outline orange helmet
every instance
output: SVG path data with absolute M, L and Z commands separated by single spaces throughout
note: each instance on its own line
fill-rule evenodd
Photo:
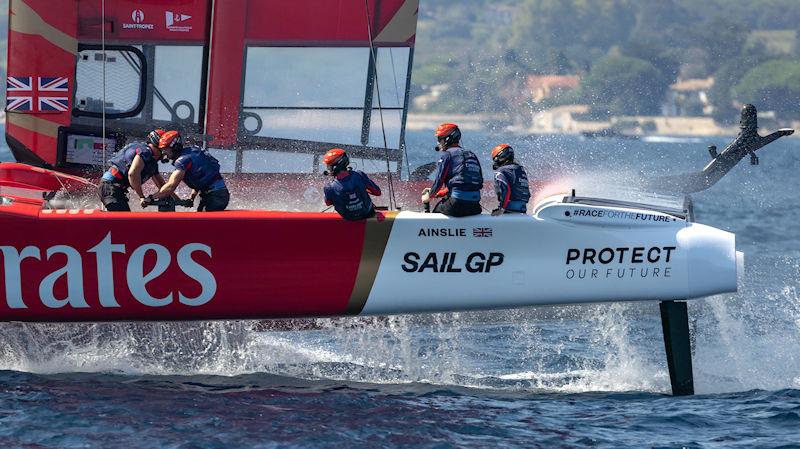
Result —
M 183 148 L 183 139 L 180 133 L 176 130 L 172 130 L 163 133 L 160 138 L 158 146 L 161 149 L 169 148 L 178 151 Z
M 492 149 L 491 154 L 493 165 L 493 169 L 497 169 L 499 167 L 508 163 L 513 162 L 514 158 L 514 153 L 513 149 L 510 145 L 506 144 L 500 144 Z
M 459 127 L 455 124 L 451 123 L 443 123 L 436 128 L 435 135 L 438 141 L 443 144 L 445 148 L 449 147 L 460 142 L 461 134 Z M 439 149 L 437 146 L 437 150 Z
M 334 176 L 340 172 L 347 169 L 349 162 L 349 158 L 344 150 L 339 148 L 333 148 L 326 153 L 323 158 L 323 163 L 328 167 L 328 171 Z

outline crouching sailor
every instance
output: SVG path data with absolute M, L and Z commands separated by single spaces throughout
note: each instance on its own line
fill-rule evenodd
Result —
M 482 170 L 478 159 L 474 153 L 460 147 L 461 133 L 457 125 L 450 123 L 443 123 L 436 129 L 435 134 L 437 141 L 436 151 L 444 152 L 437 163 L 436 177 L 431 188 L 423 191 L 422 202 L 427 205 L 431 196 L 442 199 L 432 211 L 455 217 L 477 215 L 481 213 L 480 198 L 480 191 L 483 186 Z
M 369 195 L 380 196 L 382 190 L 365 173 L 348 168 L 349 159 L 345 151 L 335 147 L 325 154 L 323 160 L 328 169 L 325 173 L 332 175 L 334 179 L 324 187 L 325 204 L 329 206 L 333 205 L 336 211 L 344 218 L 348 220 L 358 220 L 373 217 L 375 213 L 374 207 Z
M 492 149 L 491 156 L 495 173 L 494 186 L 499 202 L 498 208 L 492 211 L 493 216 L 501 215 L 505 213 L 525 213 L 527 209 L 527 204 L 531 197 L 528 179 L 525 169 L 514 161 L 514 155 L 513 148 L 507 144 L 501 144 Z
M 160 138 L 164 133 L 164 129 L 156 129 L 149 133 L 145 142 L 134 142 L 127 145 L 110 160 L 110 167 L 102 176 L 99 186 L 99 193 L 102 201 L 107 211 L 130 211 L 128 195 L 128 189 L 132 187 L 141 200 L 145 197 L 142 186 L 148 179 L 152 178 L 157 187 L 161 188 L 164 184 L 164 180 L 158 171 L 158 162 L 163 156 L 158 146 Z
M 201 198 L 197 211 L 223 211 L 228 206 L 230 195 L 220 171 L 220 165 L 217 159 L 210 155 L 207 151 L 197 147 L 184 147 L 182 137 L 178 131 L 168 131 L 160 138 L 159 147 L 172 162 L 175 169 L 159 192 L 145 199 L 142 203 L 148 203 L 171 195 L 182 181 L 192 189 L 191 199 L 192 203 L 198 194 Z

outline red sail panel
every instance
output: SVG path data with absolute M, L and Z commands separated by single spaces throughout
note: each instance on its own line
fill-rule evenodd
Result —
M 54 2 L 46 0 L 13 1 L 10 5 L 7 82 L 15 86 L 6 90 L 8 108 L 6 132 L 13 140 L 8 140 L 12 148 L 20 145 L 33 151 L 43 162 L 54 164 L 56 160 L 56 143 L 59 126 L 69 126 L 71 117 L 70 110 L 74 89 L 75 55 L 77 51 L 77 41 L 75 34 L 77 19 L 77 2 L 73 0 Z
M 166 42 L 171 41 L 184 42 L 188 41 L 201 42 L 206 41 L 209 4 L 209 0 L 116 0 L 105 2 L 106 34 L 107 41 L 123 40 L 127 43 Z M 101 0 L 79 0 L 79 37 L 84 40 L 101 40 L 102 4 Z
M 411 45 L 416 31 L 416 13 L 418 0 L 326 0 L 298 0 L 285 3 L 248 1 L 248 16 L 246 37 L 249 41 L 269 45 L 312 45 L 327 46 L 348 45 L 369 46 L 366 8 L 369 7 L 370 26 L 373 38 L 378 37 L 385 28 L 391 24 L 399 30 L 392 35 L 404 37 L 392 41 L 375 39 L 379 44 L 403 46 Z
M 214 32 L 211 42 L 207 96 L 206 125 L 206 133 L 211 137 L 210 144 L 215 147 L 233 146 L 236 142 L 238 133 L 238 123 L 244 55 L 244 40 L 247 6 L 247 0 L 229 0 L 225 2 L 216 2 L 212 25 Z

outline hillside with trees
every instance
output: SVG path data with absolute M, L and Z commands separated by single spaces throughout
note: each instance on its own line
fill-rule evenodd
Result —
M 714 84 L 709 95 L 714 117 L 724 121 L 736 116 L 735 107 L 744 102 L 756 102 L 763 109 L 774 110 L 782 119 L 800 119 L 800 44 L 800 11 L 796 0 L 581 0 L 467 0 L 456 3 L 443 0 L 421 0 L 413 81 L 415 94 L 424 94 L 432 85 L 447 84 L 448 92 L 429 105 L 429 110 L 445 112 L 485 112 L 512 111 L 521 114 L 540 108 L 579 103 L 590 104 L 593 116 L 658 114 L 661 100 L 670 85 L 681 79 L 714 77 Z M 553 100 L 532 105 L 524 85 L 528 75 L 578 75 L 581 79 L 579 89 Z

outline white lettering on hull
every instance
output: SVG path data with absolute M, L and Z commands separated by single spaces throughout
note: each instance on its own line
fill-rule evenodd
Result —
M 120 306 L 115 297 L 114 290 L 113 267 L 113 253 L 125 253 L 125 245 L 111 243 L 111 233 L 109 232 L 103 240 L 88 251 L 94 253 L 97 261 L 98 291 L 101 306 L 110 308 Z
M 159 307 L 169 305 L 172 301 L 172 292 L 162 298 L 156 298 L 150 295 L 146 288 L 146 284 L 160 276 L 168 269 L 171 261 L 171 257 L 169 252 L 165 247 L 155 244 L 147 244 L 141 246 L 134 251 L 129 260 L 126 273 L 129 290 L 137 301 L 143 304 L 152 307 Z M 156 263 L 152 270 L 148 273 L 144 275 L 144 257 L 148 251 L 154 251 L 156 256 Z
M 179 290 L 178 294 L 179 302 L 191 306 L 200 306 L 210 301 L 214 296 L 216 292 L 217 286 L 216 280 L 210 271 L 196 262 L 191 258 L 191 254 L 196 251 L 202 251 L 211 257 L 211 249 L 209 246 L 197 243 L 194 243 L 186 245 L 179 250 L 177 257 L 178 263 L 185 274 L 200 284 L 204 288 L 196 298 L 189 298 L 185 296 Z
M 73 308 L 89 308 L 85 295 L 83 255 L 77 249 L 67 245 L 55 245 L 44 250 L 48 261 L 56 255 L 66 255 L 66 262 L 62 267 L 46 275 L 40 282 L 38 290 L 40 302 L 48 308 L 61 308 L 67 305 Z M 175 298 L 175 290 L 169 290 L 168 294 L 161 298 L 154 297 L 148 290 L 147 285 L 154 282 L 168 270 L 172 262 L 172 253 L 165 246 L 150 243 L 142 245 L 133 250 L 126 264 L 126 286 L 135 300 L 148 307 L 161 307 L 171 304 Z M 188 243 L 178 250 L 176 259 L 178 267 L 184 275 L 200 284 L 200 293 L 194 297 L 188 297 L 178 289 L 177 296 L 181 304 L 196 307 L 207 303 L 215 297 L 218 287 L 214 273 L 191 257 L 194 252 L 202 252 L 211 257 L 213 252 L 210 246 L 198 243 Z M 87 251 L 94 256 L 96 264 L 96 281 L 100 307 L 113 308 L 121 307 L 115 295 L 115 287 L 113 255 L 127 253 L 126 245 L 113 243 L 111 231 L 101 241 Z M 4 268 L 5 293 L 7 306 L 12 309 L 23 309 L 28 308 L 22 295 L 23 261 L 27 259 L 42 261 L 42 249 L 35 246 L 26 246 L 21 251 L 13 246 L 0 246 Z M 65 276 L 67 291 L 65 298 L 56 298 L 55 286 Z M 147 252 L 154 252 L 156 257 L 155 265 L 145 274 L 144 261 Z
M 60 308 L 68 304 L 75 308 L 89 308 L 84 296 L 83 283 L 82 259 L 79 252 L 73 248 L 65 245 L 59 245 L 48 248 L 47 255 L 48 260 L 55 254 L 63 254 L 67 256 L 67 263 L 61 268 L 53 272 L 44 278 L 39 287 L 39 295 L 41 300 L 44 305 L 50 308 Z M 54 288 L 57 281 L 65 274 L 67 278 L 67 297 L 63 299 L 58 299 L 55 297 Z
M 6 297 L 8 307 L 14 309 L 20 309 L 27 308 L 23 300 L 21 290 L 21 261 L 27 258 L 34 258 L 41 261 L 41 253 L 38 248 L 31 246 L 26 246 L 20 253 L 14 247 L 6 246 L 0 246 L 0 252 L 2 252 L 4 260 L 4 270 Z

